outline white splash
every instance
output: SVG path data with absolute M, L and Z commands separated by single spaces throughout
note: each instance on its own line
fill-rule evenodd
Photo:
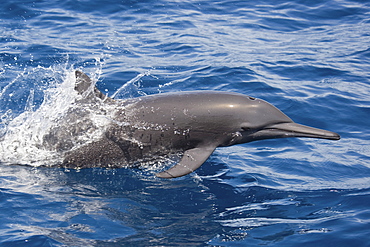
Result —
M 56 135 L 67 135 L 71 136 L 67 129 L 63 130 L 63 125 L 67 126 L 71 125 L 80 128 L 80 125 L 88 122 L 89 126 L 88 130 L 80 132 L 78 135 L 72 137 L 70 141 L 75 145 L 84 144 L 98 138 L 102 135 L 104 128 L 110 120 L 110 116 L 105 114 L 112 112 L 111 109 L 103 109 L 92 111 L 92 107 L 96 108 L 96 105 L 89 107 L 84 104 L 83 109 L 79 109 L 74 103 L 80 97 L 74 89 L 75 81 L 74 70 L 64 70 L 61 81 L 53 83 L 44 90 L 42 103 L 37 107 L 35 100 L 35 90 L 31 88 L 22 113 L 14 117 L 9 110 L 2 115 L 2 122 L 7 124 L 1 125 L 3 135 L 0 136 L 0 162 L 7 164 L 25 164 L 35 166 L 55 164 L 61 162 L 63 158 L 63 154 L 66 150 L 60 151 L 45 144 L 45 138 L 53 129 L 62 128 Z M 85 115 L 82 120 L 78 118 L 77 114 L 71 115 L 76 117 L 70 117 L 63 121 L 67 114 L 71 114 L 74 111 L 82 111 Z M 53 76 L 57 77 L 58 72 L 51 68 L 47 69 L 43 68 L 44 72 L 48 70 Z M 1 96 L 7 95 L 3 89 Z

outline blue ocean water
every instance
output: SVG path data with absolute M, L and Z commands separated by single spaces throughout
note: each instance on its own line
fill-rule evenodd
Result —
M 136 169 L 90 169 L 74 170 L 4 165 L 0 165 L 0 246 L 286 246 L 369 246 L 370 207 L 370 3 L 364 0 L 296 1 L 279 0 L 235 1 L 224 0 L 218 1 L 193 0 L 183 1 L 133 1 L 89 0 L 47 1 L 3 0 L 0 6 L 0 129 L 1 145 L 13 144 L 14 151 L 0 154 L 16 160 L 27 158 L 43 158 L 27 145 L 37 123 L 36 114 L 46 99 L 68 97 L 60 89 L 76 68 L 84 71 L 97 81 L 97 87 L 109 95 L 125 98 L 156 93 L 195 90 L 214 90 L 238 92 L 263 99 L 275 105 L 296 122 L 337 132 L 343 137 L 340 141 L 301 139 L 268 140 L 218 149 L 201 168 L 191 175 L 171 180 L 157 179 L 151 171 Z M 24 127 L 16 139 L 4 139 L 10 125 Z

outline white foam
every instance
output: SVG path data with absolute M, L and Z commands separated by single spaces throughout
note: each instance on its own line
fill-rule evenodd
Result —
M 44 97 L 41 105 L 37 108 L 35 101 L 35 91 L 31 89 L 25 105 L 25 111 L 14 117 L 9 116 L 9 112 L 3 115 L 3 122 L 7 122 L 2 130 L 4 134 L 0 137 L 0 162 L 7 164 L 26 164 L 36 166 L 53 164 L 62 161 L 65 150 L 62 151 L 54 149 L 50 146 L 46 145 L 44 139 L 53 129 L 62 128 L 57 135 L 64 134 L 68 135 L 68 130 L 62 130 L 70 125 L 75 126 L 88 122 L 90 128 L 87 131 L 79 133 L 75 136 L 70 135 L 72 143 L 78 146 L 95 139 L 102 135 L 104 128 L 110 120 L 110 116 L 104 115 L 108 112 L 112 112 L 111 109 L 105 109 L 95 110 L 96 106 L 101 108 L 102 104 L 89 106 L 84 104 L 82 111 L 85 113 L 85 120 L 76 118 L 63 120 L 66 116 L 72 112 L 81 110 L 74 103 L 79 96 L 74 89 L 75 81 L 74 70 L 64 70 L 62 81 L 49 86 L 44 92 Z M 53 71 L 55 76 L 60 72 Z M 6 95 L 3 89 L 2 96 Z M 54 70 L 49 68 L 43 70 Z M 91 110 L 94 106 L 94 111 Z

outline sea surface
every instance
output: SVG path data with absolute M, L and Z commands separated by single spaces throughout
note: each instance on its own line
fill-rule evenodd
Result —
M 260 0 L 252 1 L 230 0 L 211 1 L 207 0 L 145 0 L 141 1 L 85 0 L 48 1 L 2 0 L 0 6 L 0 147 L 0 242 L 0 246 L 287 246 L 370 246 L 370 3 L 366 0 L 289 0 Z M 38 167 L 31 162 L 37 160 L 49 161 L 48 156 L 35 149 L 37 133 L 47 127 L 43 119 L 61 110 L 73 89 L 73 72 L 77 69 L 87 73 L 103 93 L 123 99 L 158 93 L 197 90 L 212 90 L 236 92 L 264 99 L 279 108 L 296 122 L 336 132 L 343 137 L 338 141 L 299 138 L 268 140 L 217 149 L 201 168 L 189 175 L 170 180 L 156 178 L 151 169 L 88 169 L 74 170 Z M 30 161 L 28 166 L 6 164 L 5 159 L 19 162 Z

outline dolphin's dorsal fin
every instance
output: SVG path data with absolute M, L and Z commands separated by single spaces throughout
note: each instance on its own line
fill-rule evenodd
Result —
M 213 152 L 215 150 L 216 146 L 212 146 L 208 147 L 198 147 L 185 151 L 183 156 L 179 163 L 167 170 L 156 174 L 157 177 L 164 178 L 174 178 L 183 176 L 188 174 L 194 171 L 202 165 L 208 158 Z
M 94 96 L 103 100 L 113 100 L 101 92 L 100 90 L 96 88 L 92 80 L 84 73 L 80 71 L 76 70 L 75 73 L 76 78 L 75 89 L 80 95 L 84 95 L 86 99 L 87 98 Z M 90 88 L 93 87 L 93 89 Z

